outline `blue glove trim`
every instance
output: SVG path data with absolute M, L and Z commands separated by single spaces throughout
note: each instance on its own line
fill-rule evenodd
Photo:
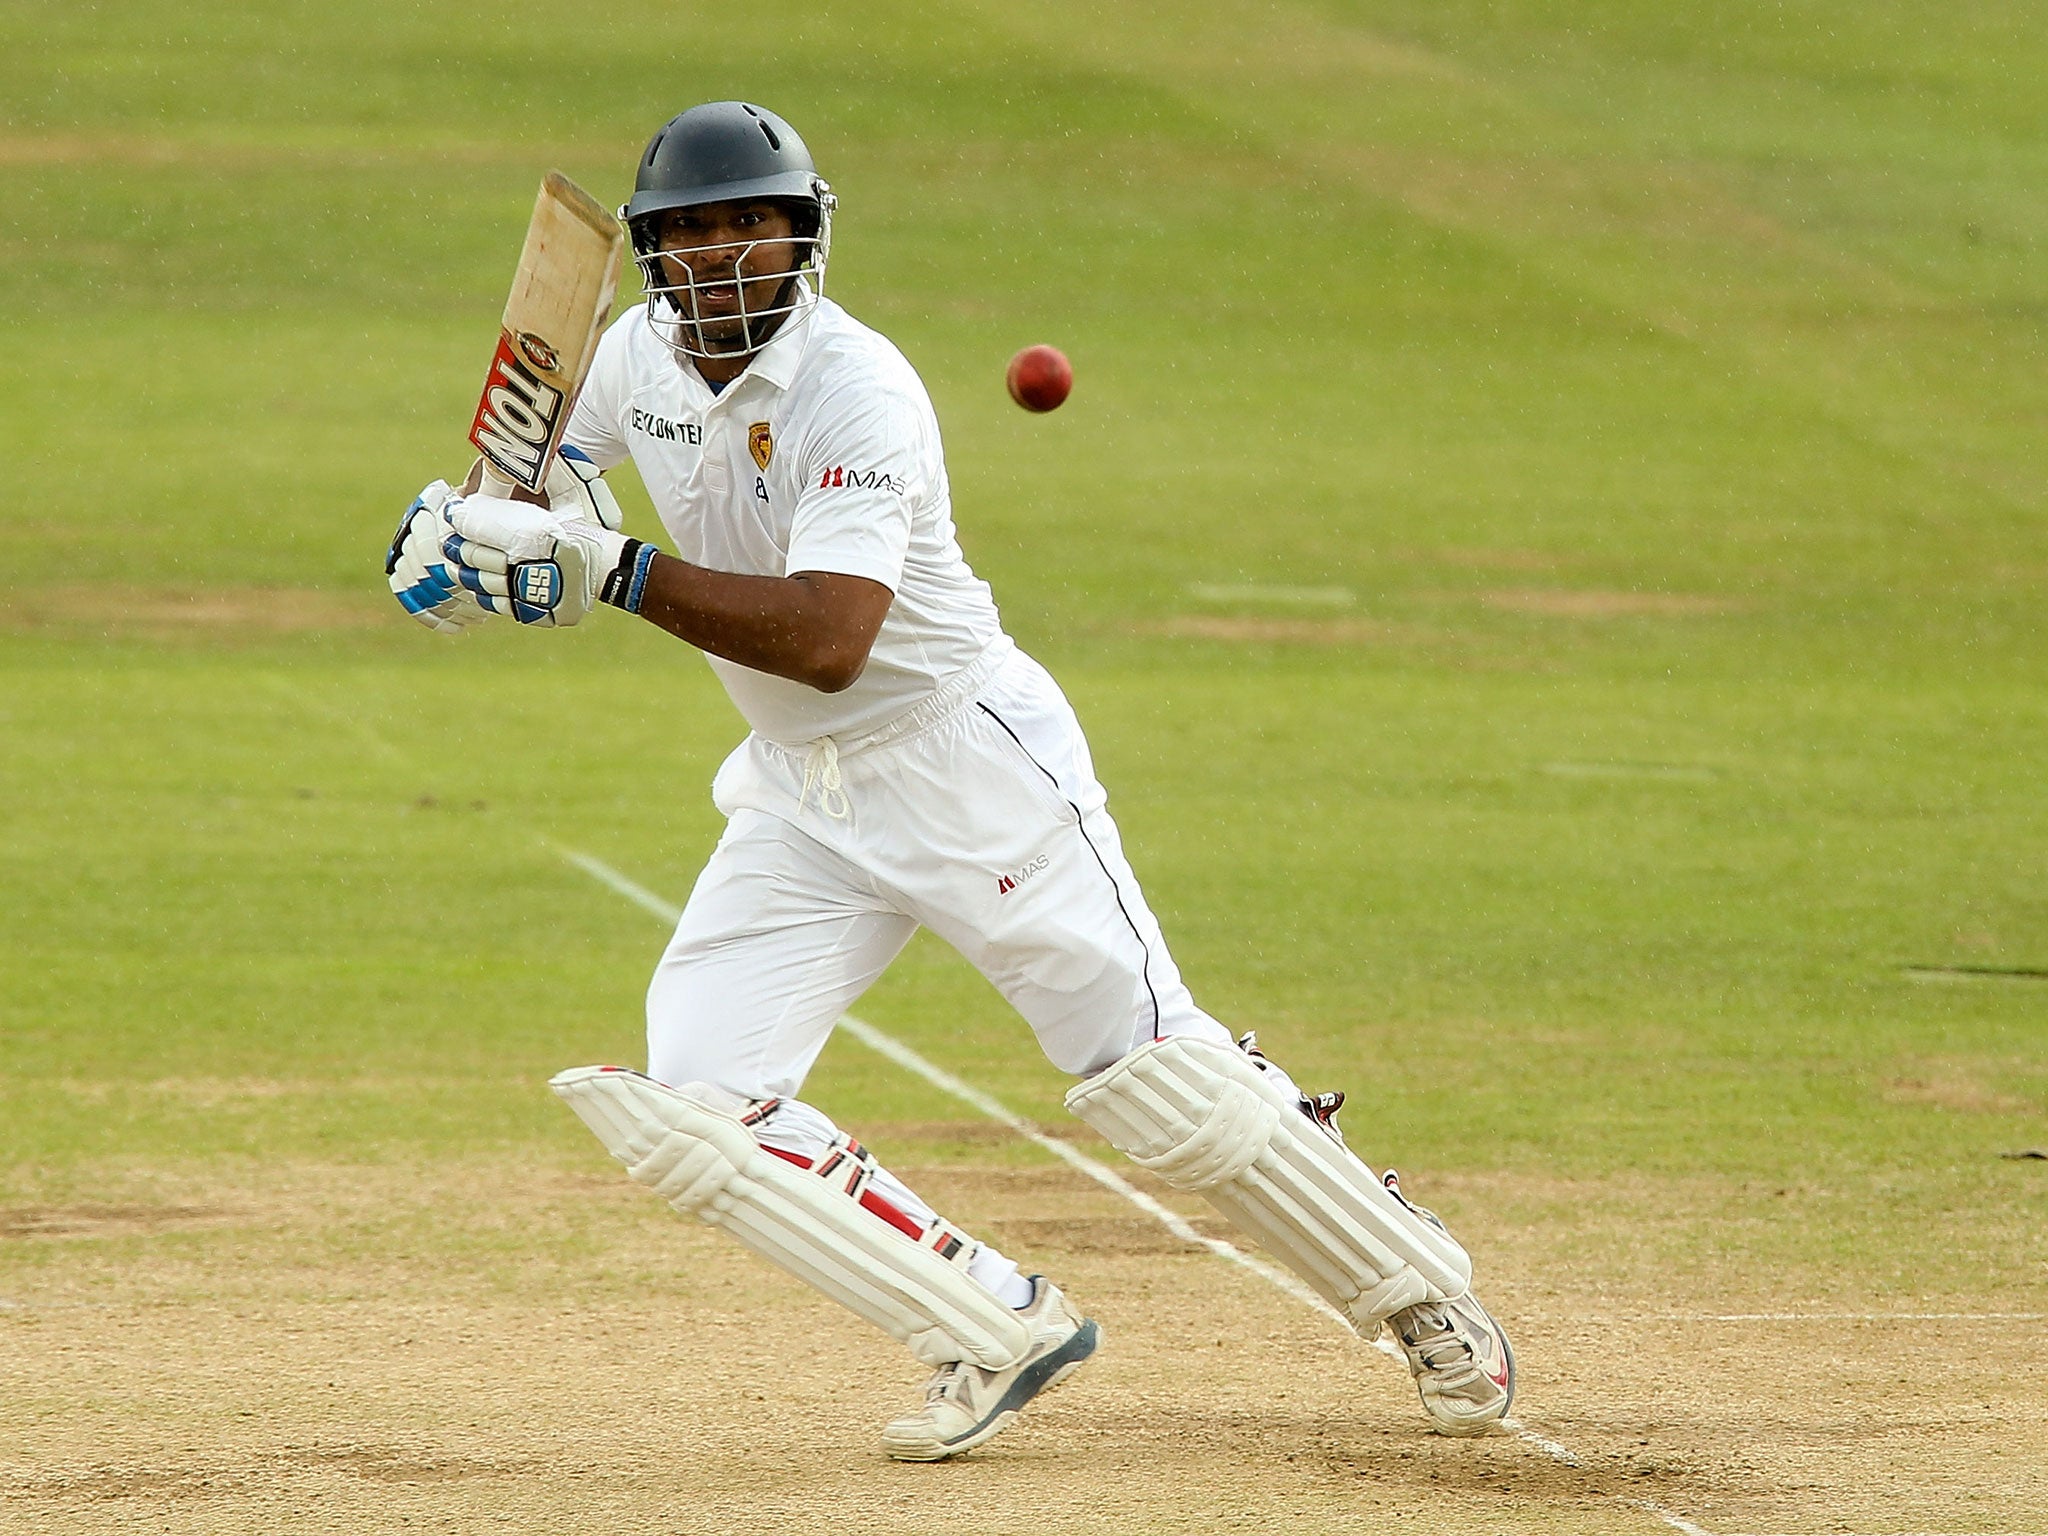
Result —
M 438 589 L 426 584 L 420 584 L 394 594 L 407 613 L 416 614 L 438 607 L 446 595 Z
M 415 614 L 435 609 L 446 603 L 454 591 L 452 587 L 430 576 L 393 594 L 407 612 Z
M 623 601 L 621 605 L 627 612 L 636 614 L 640 612 L 646 584 L 657 549 L 644 541 L 634 553 L 633 569 Z
M 599 591 L 599 600 L 630 613 L 639 614 L 654 557 L 658 552 L 655 546 L 636 539 L 629 538 L 624 541 L 617 564 L 605 577 Z
M 385 562 L 385 573 L 387 577 L 393 574 L 401 557 L 409 528 L 415 514 L 424 508 L 423 498 L 416 498 L 401 516 Z

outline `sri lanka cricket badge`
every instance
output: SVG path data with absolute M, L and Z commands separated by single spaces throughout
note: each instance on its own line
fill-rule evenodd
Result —
M 759 469 L 765 472 L 772 456 L 773 446 L 769 422 L 762 421 L 751 424 L 748 439 L 750 452 Z

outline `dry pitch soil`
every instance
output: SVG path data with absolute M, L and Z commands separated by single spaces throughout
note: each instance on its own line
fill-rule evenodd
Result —
M 476 1160 L 456 1166 L 106 1173 L 107 1199 L 0 1208 L 0 1532 L 1018 1532 L 1869 1532 L 2048 1532 L 2048 1322 L 1992 1318 L 1952 1296 L 1910 1309 L 1974 1315 L 1904 1321 L 1905 1308 L 1694 1269 L 1677 1285 L 1651 1253 L 1657 1214 L 1688 1193 L 1650 1184 L 1564 1187 L 1527 1180 L 1408 1176 L 1479 1240 L 1487 1299 L 1516 1335 L 1526 1435 L 1455 1441 L 1427 1432 L 1403 1369 L 1251 1274 L 1177 1242 L 1135 1209 L 1064 1169 L 939 1154 L 985 1133 L 975 1127 L 903 1127 L 876 1137 L 940 1206 L 1058 1278 L 1104 1325 L 1103 1353 L 984 1450 L 950 1465 L 896 1466 L 878 1453 L 877 1426 L 916 1398 L 922 1373 L 894 1344 L 598 1166 L 575 1173 Z M 1755 1312 L 1803 1313 L 1802 1320 L 1721 1320 Z

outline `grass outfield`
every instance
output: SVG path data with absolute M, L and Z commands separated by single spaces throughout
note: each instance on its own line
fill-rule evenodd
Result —
M 1134 861 L 1199 998 L 1316 1085 L 1348 1087 L 1351 1141 L 1451 1216 L 1525 1347 L 1522 1421 L 1579 1456 L 1562 1470 L 1526 1442 L 1433 1442 L 1384 1361 L 1308 1341 L 1293 1304 L 1175 1248 L 926 1084 L 841 1038 L 806 1093 L 1025 1256 L 1090 1283 L 1118 1356 L 945 1479 L 1003 1530 L 1093 1530 L 1089 1508 L 1032 1502 L 1054 1472 L 1125 1489 L 1120 1529 L 1464 1529 L 2011 1532 L 2048 1529 L 2048 1161 L 2048 1058 L 2047 638 L 2047 154 L 2037 101 L 2048 31 L 2025 7 L 1732 3 L 1692 16 L 1621 3 L 849 7 L 652 21 L 643 9 L 264 5 L 209 19 L 141 0 L 113 11 L 28 3 L 0 15 L 0 299 L 9 317 L 0 708 L 0 1529 L 272 1530 L 301 1498 L 332 1528 L 667 1529 L 656 1441 L 622 1469 L 605 1410 L 519 1331 L 612 1316 L 567 1345 L 629 1370 L 634 1338 L 711 1328 L 663 1368 L 692 1434 L 706 1526 L 783 1497 L 786 1528 L 910 1529 L 923 1483 L 875 1460 L 868 1417 L 915 1388 L 898 1355 L 862 1339 L 836 1369 L 832 1320 L 615 1181 L 541 1083 L 564 1064 L 639 1057 L 640 997 L 662 928 L 566 860 L 577 851 L 678 902 L 717 833 L 709 773 L 742 729 L 702 665 L 644 625 L 436 640 L 397 615 L 376 570 L 398 508 L 457 452 L 537 174 L 556 164 L 613 203 L 650 128 L 693 100 L 744 93 L 797 122 L 842 198 L 830 291 L 902 344 L 938 401 L 966 552 L 1080 708 Z M 923 938 L 859 1008 L 862 1016 L 1061 1135 L 1063 1082 L 973 972 Z M 809 1365 L 759 1390 L 825 1439 L 770 1478 L 719 1345 Z M 1119 1461 L 1168 1401 L 1240 1474 L 1175 1486 Z M 612 1473 L 597 1506 L 462 1439 L 477 1422 Z M 1041 339 L 1074 358 L 1073 400 L 1041 419 L 1003 396 L 1003 361 Z M 388 1368 L 395 1336 L 497 1337 L 509 1348 L 443 1376 Z M 1363 1402 L 1298 1377 L 1367 1380 Z

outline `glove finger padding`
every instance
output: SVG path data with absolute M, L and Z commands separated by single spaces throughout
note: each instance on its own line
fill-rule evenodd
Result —
M 501 576 L 509 569 L 512 562 L 502 548 L 464 538 L 461 534 L 450 532 L 442 542 L 442 552 L 447 559 L 466 569 L 481 573 L 491 573 Z
M 438 546 L 446 529 L 445 520 L 421 518 L 417 519 L 394 577 L 417 574 L 412 600 L 423 603 L 414 616 L 437 621 L 432 627 L 444 631 L 456 631 L 484 621 L 489 615 L 476 599 L 480 588 L 466 569 L 447 561 Z M 407 597 L 401 593 L 401 603 L 406 605 Z
M 451 531 L 445 517 L 451 491 L 445 482 L 437 481 L 425 488 L 404 513 L 385 560 L 386 579 L 395 597 L 408 613 L 438 633 L 456 633 L 488 617 L 445 558 L 442 546 Z
M 544 487 L 550 509 L 563 516 L 597 525 L 615 532 L 623 527 L 623 513 L 601 470 L 582 450 L 564 444 L 551 466 Z

